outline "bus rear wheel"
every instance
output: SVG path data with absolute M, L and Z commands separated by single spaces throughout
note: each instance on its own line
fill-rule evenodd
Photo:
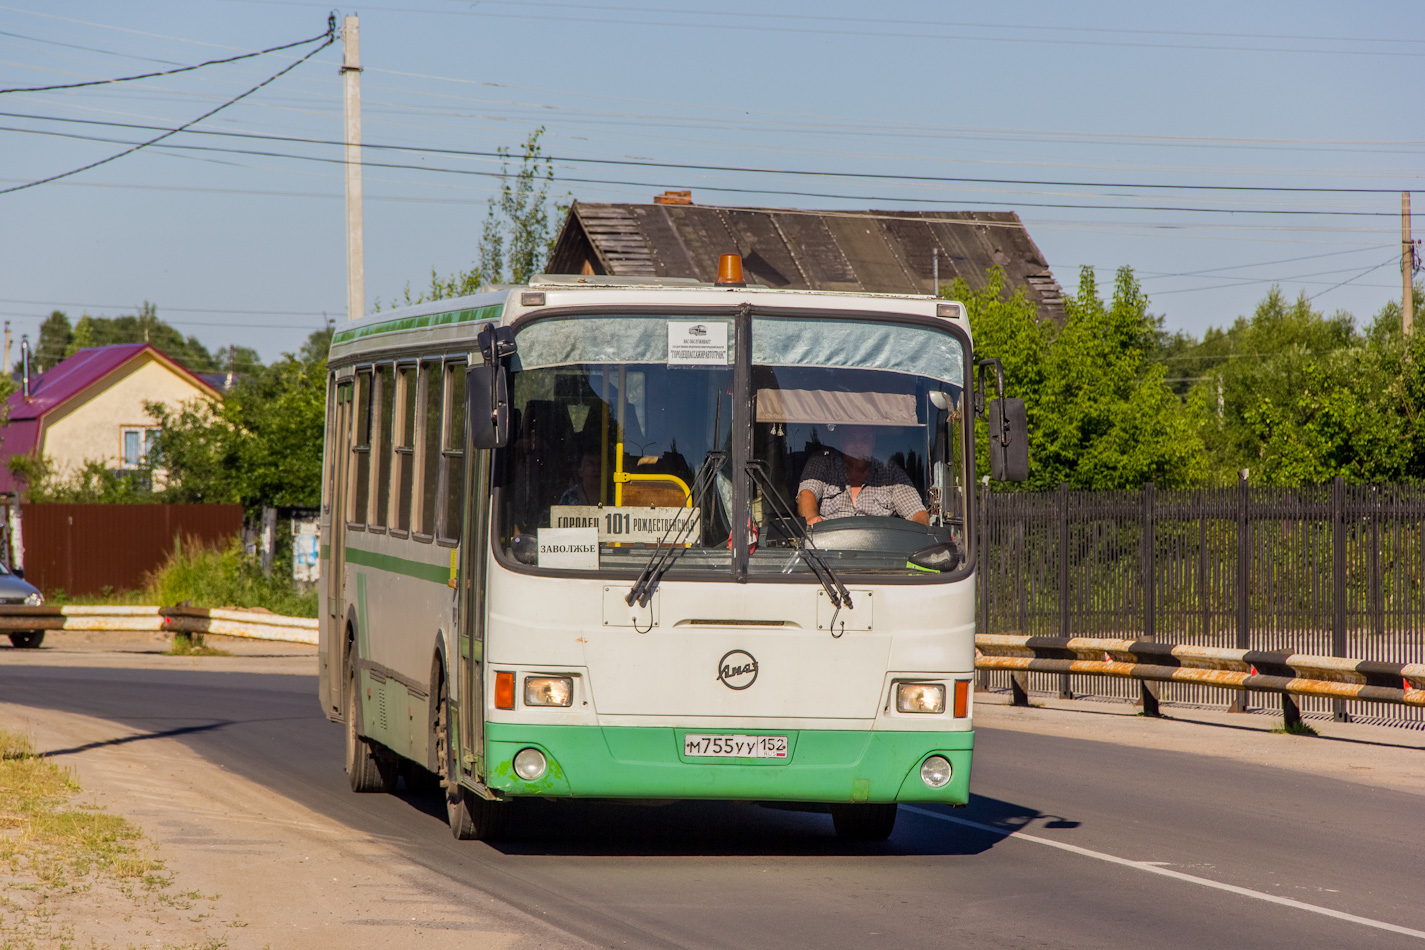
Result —
M 13 647 L 25 649 L 35 649 L 40 647 L 45 635 L 45 630 L 10 633 L 9 638 Z
M 896 822 L 898 805 L 892 804 L 861 804 L 835 805 L 830 809 L 837 837 L 845 840 L 878 841 L 889 839 Z
M 444 676 L 438 686 L 438 699 L 435 735 L 438 761 L 442 764 L 444 775 L 442 783 L 446 802 L 448 819 L 452 834 L 457 840 L 493 840 L 504 832 L 507 820 L 507 804 L 482 798 L 460 784 L 454 744 L 451 740 L 452 709 Z
M 360 735 L 358 729 L 358 703 L 356 679 L 354 673 L 348 676 L 344 707 L 345 721 L 345 766 L 352 791 L 360 793 L 393 791 L 397 773 L 396 763 L 393 759 L 376 751 L 369 741 Z

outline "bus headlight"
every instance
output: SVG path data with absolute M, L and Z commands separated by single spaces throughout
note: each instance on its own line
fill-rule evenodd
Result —
M 544 776 L 547 770 L 547 761 L 545 757 L 539 750 L 532 748 L 524 748 L 514 756 L 513 765 L 516 774 L 525 781 L 534 781 Z
M 527 676 L 524 683 L 524 702 L 525 706 L 567 707 L 572 705 L 572 677 Z
M 923 781 L 929 788 L 940 788 L 948 784 L 953 775 L 953 769 L 950 762 L 944 757 L 939 755 L 931 755 L 923 762 L 920 772 Z
M 896 695 L 896 710 L 900 713 L 931 714 L 943 714 L 945 710 L 945 685 L 938 683 L 898 683 Z

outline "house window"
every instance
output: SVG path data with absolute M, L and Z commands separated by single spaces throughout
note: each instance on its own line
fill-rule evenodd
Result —
M 155 427 L 123 427 L 121 431 L 123 468 L 130 469 L 152 464 L 159 428 Z

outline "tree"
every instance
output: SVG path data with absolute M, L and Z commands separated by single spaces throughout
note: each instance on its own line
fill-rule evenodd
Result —
M 161 427 L 157 443 L 159 458 L 168 475 L 162 499 L 173 502 L 240 503 L 251 510 L 267 506 L 315 506 L 320 503 L 326 384 L 326 354 L 331 334 L 331 327 L 313 332 L 299 354 L 289 354 L 239 381 L 220 404 L 192 400 L 175 409 L 157 403 L 146 406 Z
M 25 501 L 29 503 L 116 504 L 154 503 L 160 500 L 151 489 L 151 472 L 146 468 L 137 472 L 116 472 L 101 460 L 87 460 L 79 470 L 66 475 L 56 472 L 50 459 L 45 456 L 15 455 L 9 459 L 9 467 L 22 486 Z
M 223 369 L 204 346 L 194 337 L 185 337 L 171 326 L 158 318 L 156 306 L 146 300 L 141 306 L 137 315 L 127 315 L 114 318 L 98 318 L 84 315 L 75 326 L 70 342 L 65 351 L 66 357 L 84 348 L 129 343 L 149 343 L 193 372 L 213 372 Z
M 1206 407 L 1200 395 L 1185 403 L 1167 386 L 1162 365 L 1151 364 L 1147 357 L 1162 344 L 1162 320 L 1148 313 L 1148 300 L 1129 267 L 1119 268 L 1110 302 L 1100 298 L 1092 267 L 1081 268 L 1079 292 L 1065 298 L 1066 321 L 1062 328 L 1040 320 L 1021 290 L 1008 300 L 1003 297 L 1004 277 L 999 268 L 991 269 L 985 289 L 975 292 L 958 279 L 948 293 L 966 304 L 979 356 L 1000 358 L 1005 367 L 1009 394 L 1024 397 L 1030 429 L 1031 476 L 1027 488 L 1046 489 L 1065 481 L 1078 488 L 1130 488 L 1151 481 L 1163 486 L 1182 486 L 1200 481 L 1206 471 L 1202 435 Z
M 66 313 L 55 309 L 42 323 L 40 327 L 38 341 L 33 357 L 35 368 L 40 372 L 55 366 L 68 354 L 73 338 L 73 330 Z
M 1425 479 L 1425 339 L 1418 332 L 1406 338 L 1400 328 L 1400 305 L 1393 303 L 1382 310 L 1364 334 L 1352 330 L 1335 346 L 1313 350 L 1304 346 L 1283 350 L 1251 379 L 1259 388 L 1241 396 L 1242 436 L 1255 451 L 1248 461 L 1262 482 L 1281 485 L 1320 484 L 1339 476 L 1354 482 L 1387 482 Z
M 545 130 L 541 125 L 530 134 L 523 146 L 518 170 L 511 173 L 508 162 L 509 149 L 502 146 L 496 150 L 501 157 L 500 192 L 490 198 L 477 247 L 477 260 L 471 268 L 442 278 L 433 267 L 428 290 L 413 295 L 409 283 L 403 290 L 401 303 L 408 305 L 477 293 L 483 285 L 505 283 L 524 284 L 541 269 L 553 245 L 549 188 L 554 179 L 552 161 L 542 154 L 540 139 Z M 553 219 L 562 218 L 569 207 L 566 202 L 553 206 Z M 376 309 L 381 309 L 378 297 Z

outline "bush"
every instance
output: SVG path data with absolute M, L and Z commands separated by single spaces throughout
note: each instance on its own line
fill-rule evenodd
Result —
M 169 606 L 185 602 L 194 607 L 213 608 L 232 607 L 265 609 L 281 615 L 316 617 L 318 604 L 316 591 L 300 592 L 285 572 L 274 570 L 270 576 L 263 574 L 255 557 L 246 555 L 240 541 L 236 539 L 223 549 L 189 543 L 179 544 L 163 566 L 150 576 L 144 595 L 149 602 Z

